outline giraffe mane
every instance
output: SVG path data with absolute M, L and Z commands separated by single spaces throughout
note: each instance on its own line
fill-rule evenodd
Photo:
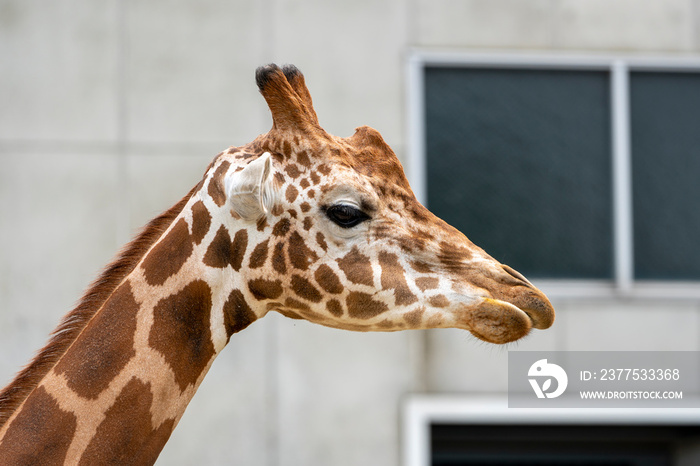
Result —
M 128 275 L 133 271 L 147 251 L 163 234 L 181 212 L 189 199 L 202 186 L 200 181 L 188 194 L 172 207 L 150 221 L 133 240 L 123 247 L 116 257 L 91 284 L 74 309 L 67 314 L 52 333 L 48 342 L 35 356 L 32 361 L 19 371 L 10 384 L 0 391 L 0 428 L 4 425 L 13 413 L 37 386 L 41 380 L 55 365 L 88 324 L 92 318 Z

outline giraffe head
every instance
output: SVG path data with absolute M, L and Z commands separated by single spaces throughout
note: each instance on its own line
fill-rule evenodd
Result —
M 205 179 L 228 231 L 227 242 L 245 224 L 245 251 L 232 247 L 239 268 L 245 268 L 242 301 L 258 317 L 271 310 L 327 326 L 360 331 L 379 331 L 447 327 L 463 328 L 487 342 L 504 343 L 520 339 L 534 327 L 544 329 L 553 323 L 554 311 L 546 296 L 515 270 L 496 261 L 461 233 L 425 209 L 415 198 L 396 155 L 375 129 L 359 127 L 352 136 L 343 139 L 326 133 L 320 126 L 302 74 L 295 67 L 270 65 L 257 69 L 255 80 L 272 113 L 273 129 L 242 148 L 232 148 L 217 157 Z

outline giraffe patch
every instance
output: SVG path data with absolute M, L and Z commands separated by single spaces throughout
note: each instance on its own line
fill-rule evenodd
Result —
M 404 320 L 405 320 L 409 327 L 414 328 L 419 328 L 422 321 L 422 318 L 425 311 L 422 307 L 421 308 L 408 312 L 403 315 Z
M 430 289 L 436 289 L 439 285 L 439 279 L 435 277 L 420 277 L 415 280 L 416 286 L 423 292 Z
M 32 392 L 11 424 L 1 442 L 0 455 L 0 464 L 5 465 L 63 464 L 77 426 L 77 420 L 74 414 L 61 410 L 58 403 L 49 395 L 43 387 L 39 386 Z
M 180 218 L 167 235 L 156 244 L 144 260 L 142 266 L 144 270 L 146 281 L 151 285 L 163 285 L 167 279 L 177 273 L 191 255 L 193 251 L 193 244 L 187 224 L 183 218 Z
M 275 245 L 273 252 L 271 261 L 273 269 L 280 274 L 287 274 L 287 269 L 286 260 L 284 252 L 284 242 L 280 242 Z
M 321 301 L 322 297 L 321 293 L 306 279 L 298 275 L 293 275 L 291 281 L 291 287 L 295 294 L 304 299 L 312 302 L 317 303 Z
M 284 207 L 280 204 L 276 204 L 272 207 L 271 212 L 271 214 L 274 216 L 280 216 L 284 211 Z
M 222 225 L 217 232 L 203 259 L 203 263 L 211 267 L 220 268 L 225 268 L 230 264 L 235 271 L 240 270 L 248 241 L 248 235 L 246 230 L 242 229 L 236 232 L 233 242 L 231 240 L 228 231 L 225 226 Z
M 248 289 L 257 300 L 276 299 L 283 293 L 282 285 L 280 280 L 275 280 L 255 279 L 248 282 Z
M 227 197 L 222 184 L 223 178 L 230 166 L 230 162 L 224 160 L 217 168 L 209 182 L 208 193 L 217 206 L 221 207 L 225 204 Z
M 297 188 L 293 185 L 289 185 L 285 191 L 285 195 L 286 199 L 290 204 L 294 202 L 299 194 L 299 192 Z
M 210 318 L 212 303 L 211 290 L 208 284 L 201 280 L 195 280 L 179 292 L 159 301 L 154 308 L 154 321 L 149 334 L 149 345 L 160 352 L 174 371 L 176 381 L 183 391 L 190 385 L 195 383 L 215 353 L 210 332 Z
M 408 305 L 416 302 L 418 299 L 411 291 L 406 281 L 404 269 L 399 265 L 398 258 L 395 254 L 380 251 L 378 257 L 380 265 L 382 270 L 381 275 L 381 284 L 383 289 L 394 289 L 395 302 L 397 306 Z
M 370 319 L 389 310 L 388 306 L 384 303 L 374 300 L 370 294 L 359 292 L 350 292 L 346 299 L 346 304 L 348 309 L 348 313 L 350 317 L 358 319 Z
M 195 244 L 199 245 L 210 228 L 211 224 L 211 215 L 201 200 L 192 205 L 192 237 Z
M 242 229 L 237 231 L 234 237 L 231 248 L 231 256 L 230 263 L 234 270 L 237 271 L 240 269 L 247 246 L 248 242 L 248 235 L 246 229 Z
M 322 248 L 324 252 L 326 252 L 328 248 L 327 244 L 325 240 L 325 236 L 320 232 L 317 232 L 316 237 L 316 241 L 318 245 Z
M 272 234 L 275 236 L 285 236 L 289 231 L 291 226 L 290 219 L 284 218 L 277 222 L 273 228 Z
M 203 259 L 203 263 L 208 266 L 218 268 L 225 268 L 229 263 L 231 244 L 232 244 L 230 236 L 225 226 L 221 225 L 207 250 Z
M 282 151 L 286 159 L 287 158 L 291 158 L 292 152 L 292 147 L 290 142 L 285 140 L 282 144 Z
M 253 269 L 258 268 L 263 266 L 267 258 L 268 250 L 268 245 L 269 239 L 267 239 L 256 246 L 251 254 L 250 259 L 249 267 Z
M 133 377 L 124 387 L 112 406 L 105 413 L 106 417 L 100 424 L 80 460 L 79 465 L 112 464 L 153 464 L 170 436 L 175 426 L 174 419 L 167 420 L 155 430 L 152 423 L 151 405 L 153 401 L 152 386 Z
M 321 181 L 321 179 L 319 175 L 316 171 L 312 171 L 310 175 L 311 180 L 313 185 L 318 185 Z
M 308 168 L 311 166 L 311 162 L 309 157 L 306 151 L 302 150 L 297 153 L 297 162 L 301 165 L 306 168 Z
M 132 293 L 130 282 L 128 281 L 121 285 L 93 318 L 73 344 L 73 351 L 65 355 L 54 368 L 56 373 L 65 375 L 68 387 L 84 398 L 95 399 L 104 391 L 112 380 L 117 376 L 136 353 L 134 349 L 134 335 L 136 331 L 136 317 L 139 307 Z
M 340 280 L 331 267 L 325 264 L 321 264 L 313 275 L 316 281 L 324 291 L 333 294 L 341 294 L 344 288 Z
M 449 306 L 449 301 L 447 297 L 441 294 L 431 297 L 429 300 L 430 305 L 436 308 L 443 308 Z
M 420 273 L 432 273 L 433 271 L 431 265 L 421 261 L 411 261 L 410 264 L 411 268 Z
M 307 247 L 303 238 L 296 230 L 290 237 L 287 250 L 290 262 L 294 268 L 301 270 L 307 270 L 311 264 L 317 261 L 318 257 L 315 252 Z
M 295 164 L 291 163 L 286 166 L 284 170 L 287 174 L 289 176 L 293 179 L 297 178 L 301 175 L 301 171 L 299 169 Z
M 340 268 L 349 280 L 354 283 L 370 286 L 374 286 L 373 277 L 373 272 L 370 260 L 368 257 L 360 253 L 356 248 L 354 248 L 342 258 L 337 260 Z
M 224 314 L 224 322 L 228 339 L 233 334 L 238 332 L 246 328 L 257 319 L 256 315 L 248 305 L 242 292 L 239 290 L 234 289 L 230 294 L 223 308 Z
M 405 324 L 402 322 L 395 322 L 391 320 L 387 319 L 386 319 L 374 325 L 378 328 L 387 330 L 392 329 L 401 329 L 405 328 Z
M 338 300 L 332 299 L 330 299 L 326 304 L 326 308 L 330 313 L 336 317 L 342 317 L 343 313 L 343 308 L 341 304 Z

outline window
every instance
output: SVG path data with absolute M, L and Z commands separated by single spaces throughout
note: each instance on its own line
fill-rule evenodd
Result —
M 468 398 L 413 395 L 404 400 L 402 411 L 402 456 L 407 466 L 526 465 L 584 465 L 589 466 L 695 464 L 700 443 L 700 419 L 696 410 L 646 408 L 642 409 L 615 408 L 593 409 L 564 408 L 522 409 L 508 408 L 506 400 L 499 397 Z
M 630 79 L 631 134 L 635 277 L 642 279 L 700 280 L 700 72 L 690 73 L 657 72 L 632 72 Z
M 410 141 L 409 172 L 416 194 L 435 214 L 449 222 L 497 259 L 533 278 L 556 284 L 594 284 L 601 289 L 642 293 L 700 280 L 700 61 L 641 60 L 599 57 L 564 58 L 548 57 L 449 55 L 416 52 L 409 61 L 409 126 Z M 700 287 L 694 286 L 689 293 L 700 296 Z
M 674 463 L 683 447 L 697 444 L 700 439 L 700 426 L 638 425 L 570 425 L 562 424 L 544 425 L 530 424 L 520 425 L 498 424 L 475 425 L 474 424 L 431 424 L 430 429 L 430 466 L 668 466 Z

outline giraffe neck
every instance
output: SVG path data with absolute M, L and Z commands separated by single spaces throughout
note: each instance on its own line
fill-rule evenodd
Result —
M 211 225 L 211 231 L 198 231 L 193 220 L 202 204 L 195 196 L 133 270 L 119 283 L 62 355 L 0 429 L 0 464 L 12 464 L 33 459 L 44 461 L 91 464 L 109 461 L 146 464 L 154 462 L 215 358 L 233 333 L 244 328 L 257 318 L 241 296 L 238 274 L 226 264 L 227 273 L 212 273 L 212 263 L 216 266 L 215 247 L 210 246 L 220 238 L 221 225 Z M 229 242 L 227 253 L 235 252 L 235 242 Z

